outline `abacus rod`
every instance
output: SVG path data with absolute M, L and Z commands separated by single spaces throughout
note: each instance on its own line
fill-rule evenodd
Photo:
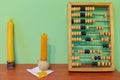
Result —
M 102 48 L 102 45 L 98 44 L 78 44 L 73 46 L 101 46 Z

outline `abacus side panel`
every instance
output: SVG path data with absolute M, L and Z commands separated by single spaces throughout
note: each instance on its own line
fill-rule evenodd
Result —
M 71 67 L 70 67 L 72 62 L 71 61 L 71 53 L 72 55 L 71 50 L 72 50 L 71 47 L 71 17 L 70 18 L 69 16 L 71 16 L 71 4 L 69 2 L 68 4 L 68 67 L 69 71 Z
M 110 19 L 110 23 L 109 23 L 111 35 L 111 46 L 112 44 L 111 49 L 111 53 L 110 53 L 112 58 L 111 59 L 112 65 L 111 65 L 113 69 L 114 67 L 114 25 L 113 18 L 114 20 L 113 15 L 113 8 L 111 3 L 109 7 Z

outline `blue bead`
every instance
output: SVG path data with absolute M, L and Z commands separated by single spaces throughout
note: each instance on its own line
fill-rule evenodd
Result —
M 92 62 L 92 64 L 91 62 L 92 66 L 97 66 L 99 64 L 96 62 Z
M 74 20 L 72 19 L 71 23 L 74 24 Z
M 81 23 L 85 24 L 83 23 L 85 23 L 85 19 L 81 19 Z
M 90 53 L 90 50 L 85 50 L 85 53 L 88 54 Z
M 97 60 L 99 58 L 96 56 L 94 56 L 94 60 Z
M 103 48 L 108 48 L 110 46 L 107 44 L 103 44 L 103 46 L 102 44 Z
M 101 58 L 102 57 L 98 56 L 98 60 L 101 60 Z
M 81 26 L 81 29 L 84 30 L 87 28 L 85 26 Z
M 85 7 L 84 6 L 80 7 L 81 9 L 80 8 L 81 11 L 85 11 Z
M 80 13 L 80 17 L 85 17 L 85 13 Z
M 83 31 L 82 30 L 81 35 L 86 35 L 86 33 L 87 32 Z
M 91 41 L 91 38 L 90 37 L 86 37 L 85 40 L 87 41 Z

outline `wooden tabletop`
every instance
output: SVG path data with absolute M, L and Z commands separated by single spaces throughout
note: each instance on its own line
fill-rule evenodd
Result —
M 20 64 L 16 65 L 15 69 L 11 70 L 7 70 L 6 65 L 4 64 L 0 64 L 0 80 L 120 80 L 120 72 L 114 71 L 116 72 L 106 72 L 102 73 L 104 72 L 96 73 L 91 73 L 83 72 L 85 73 L 75 72 L 68 72 L 68 68 L 66 64 L 52 64 L 50 68 L 50 69 L 54 70 L 54 73 L 51 74 L 46 77 L 40 79 L 34 76 L 28 72 L 27 73 L 26 69 L 31 68 L 33 68 L 37 66 L 38 65 L 32 64 Z

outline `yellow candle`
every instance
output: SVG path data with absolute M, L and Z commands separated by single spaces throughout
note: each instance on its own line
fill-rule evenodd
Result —
M 46 35 L 45 33 L 41 35 L 41 59 L 42 61 L 46 61 L 47 59 L 47 43 L 48 39 L 47 38 L 47 33 Z
M 14 20 L 10 19 L 7 26 L 7 47 L 8 53 L 7 51 L 8 55 L 8 62 L 14 62 L 14 53 L 13 40 L 13 36 L 14 26 L 13 21 Z

